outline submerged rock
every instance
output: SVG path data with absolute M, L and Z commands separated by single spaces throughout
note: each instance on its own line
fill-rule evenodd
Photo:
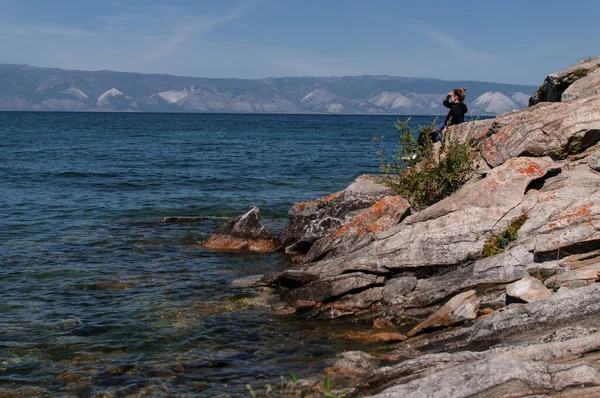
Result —
M 260 211 L 256 206 L 251 206 L 248 212 L 227 222 L 217 229 L 205 244 L 205 247 L 216 250 L 245 250 L 264 253 L 275 251 L 275 240 L 273 236 L 265 227 L 262 223 L 260 217 Z

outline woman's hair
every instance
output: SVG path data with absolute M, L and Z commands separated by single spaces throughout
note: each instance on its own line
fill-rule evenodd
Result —
M 462 88 L 454 89 L 453 91 L 454 93 L 458 98 L 461 102 L 464 101 L 465 97 L 465 93 L 467 89 L 466 87 L 460 87 Z

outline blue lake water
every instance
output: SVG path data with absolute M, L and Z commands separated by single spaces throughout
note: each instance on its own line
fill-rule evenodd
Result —
M 250 205 L 260 206 L 264 222 L 276 235 L 284 227 L 288 210 L 294 202 L 314 199 L 341 190 L 360 174 L 378 172 L 377 144 L 371 138 L 382 135 L 394 142 L 396 116 L 68 113 L 24 113 L 0 112 L 0 393 L 57 396 L 93 396 L 98 393 L 119 396 L 247 396 L 245 384 L 261 385 L 292 373 L 304 377 L 321 374 L 329 359 L 345 349 L 367 348 L 335 337 L 341 331 L 361 326 L 344 321 L 316 321 L 273 315 L 267 306 L 241 304 L 257 293 L 233 288 L 230 282 L 241 277 L 278 271 L 290 266 L 285 256 L 214 252 L 203 248 L 202 243 L 228 218 L 244 213 Z M 158 222 L 164 216 L 203 216 L 207 219 L 198 223 L 166 224 Z M 414 124 L 432 122 L 432 117 L 415 117 Z

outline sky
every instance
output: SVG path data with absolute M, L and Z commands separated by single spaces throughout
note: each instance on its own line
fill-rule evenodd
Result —
M 406 1 L 398 0 L 301 0 L 142 0 L 115 1 L 65 0 L 0 0 L 0 63 L 28 64 L 33 66 L 85 70 L 107 70 L 201 77 L 254 78 L 297 76 L 385 75 L 540 85 L 548 74 L 562 70 L 584 59 L 600 55 L 600 1 L 579 0 L 575 3 L 551 0 Z

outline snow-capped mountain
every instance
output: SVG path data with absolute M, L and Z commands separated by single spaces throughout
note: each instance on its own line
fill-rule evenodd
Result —
M 25 65 L 0 64 L 0 110 L 123 111 L 167 112 L 305 113 L 389 114 L 402 115 L 444 115 L 448 111 L 441 105 L 445 94 L 456 87 L 467 86 L 467 103 L 471 115 L 502 113 L 527 106 L 530 93 L 534 92 L 537 87 L 495 83 L 460 81 L 446 81 L 435 79 L 380 76 L 311 77 L 251 79 L 216 79 L 101 71 L 92 72 L 42 68 Z

